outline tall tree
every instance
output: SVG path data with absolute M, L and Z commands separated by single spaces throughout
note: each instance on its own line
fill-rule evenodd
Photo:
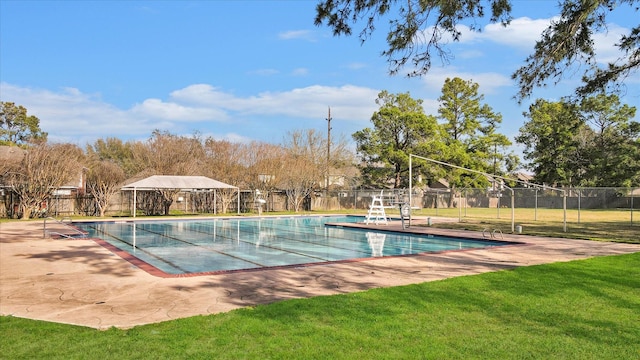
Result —
M 459 78 L 447 78 L 442 88 L 442 94 L 439 98 L 440 104 L 438 111 L 440 123 L 444 135 L 443 140 L 446 145 L 441 160 L 463 167 L 475 170 L 499 174 L 504 173 L 503 162 L 510 157 L 501 154 L 498 149 L 503 151 L 512 144 L 506 136 L 497 132 L 498 127 L 502 120 L 501 114 L 494 112 L 489 105 L 483 103 L 484 97 L 479 91 L 479 85 L 470 80 L 466 81 Z M 485 181 L 468 172 L 448 169 L 446 178 L 453 187 L 479 185 L 468 181 L 478 180 Z
M 127 178 L 134 176 L 138 170 L 138 166 L 134 163 L 133 148 L 134 142 L 124 142 L 120 139 L 112 137 L 97 140 L 92 144 L 88 144 L 86 147 L 86 154 L 91 161 L 109 161 L 119 166 L 124 172 Z
M 40 130 L 40 121 L 36 116 L 27 114 L 27 109 L 22 106 L 17 106 L 12 102 L 0 102 L 0 145 L 14 145 L 25 146 L 29 143 L 42 143 L 47 141 L 47 133 Z
M 386 186 L 390 181 L 395 189 L 404 185 L 403 176 L 408 170 L 409 154 L 414 153 L 426 154 L 429 142 L 434 142 L 437 135 L 437 125 L 435 117 L 425 115 L 421 100 L 412 99 L 409 93 L 392 94 L 386 91 L 381 91 L 378 95 L 376 102 L 380 107 L 372 116 L 373 128 L 367 128 L 356 132 L 352 135 L 357 144 L 357 152 L 362 159 L 361 169 L 365 186 L 377 187 Z
M 529 107 L 529 112 L 524 114 L 529 120 L 520 129 L 520 134 L 515 138 L 517 142 L 525 145 L 524 155 L 526 160 L 530 160 L 530 167 L 534 174 L 536 181 L 552 185 L 572 186 L 579 183 L 580 169 L 587 160 L 584 143 L 579 141 L 581 135 L 588 137 L 589 128 L 585 128 L 585 123 L 579 112 L 578 106 L 572 103 L 563 101 L 553 102 L 539 99 Z
M 622 186 L 637 186 L 640 182 L 640 123 L 630 120 L 635 114 L 635 107 L 620 104 L 618 97 L 599 94 L 585 99 L 579 104 L 567 101 L 551 102 L 540 100 L 533 104 L 525 115 L 531 119 L 520 130 L 520 135 L 515 139 L 526 146 L 525 158 L 531 161 L 531 167 L 538 181 L 565 186 L 594 186 L 599 187 Z
M 640 123 L 630 120 L 635 116 L 636 108 L 621 103 L 616 95 L 609 95 L 599 94 L 591 97 L 584 98 L 580 105 L 582 115 L 591 127 L 592 139 L 588 162 L 583 177 L 583 186 L 629 186 L 640 177 L 640 149 L 638 141 L 640 140 Z
M 476 0 L 454 1 L 416 0 L 399 1 L 395 0 L 321 0 L 316 6 L 315 25 L 327 24 L 333 31 L 334 35 L 351 35 L 353 31 L 352 25 L 364 21 L 359 37 L 362 42 L 368 40 L 380 19 L 389 19 L 389 31 L 387 35 L 387 48 L 381 54 L 387 57 L 391 73 L 396 74 L 407 64 L 411 65 L 407 76 L 419 76 L 429 72 L 434 54 L 445 62 L 449 61 L 452 55 L 446 47 L 448 37 L 458 42 L 462 35 L 458 25 L 467 25 L 472 31 L 482 31 L 482 26 L 478 20 L 485 18 L 485 8 L 491 8 L 489 22 L 508 26 L 511 20 L 512 0 Z M 519 85 L 519 91 L 516 97 L 520 100 L 529 96 L 534 88 L 545 84 L 550 79 L 558 81 L 566 70 L 577 62 L 588 64 L 583 75 L 584 85 L 578 89 L 579 94 L 592 93 L 611 85 L 616 86 L 625 77 L 640 67 L 640 26 L 636 26 L 627 34 L 622 36 L 617 44 L 621 56 L 618 61 L 611 62 L 605 67 L 598 67 L 595 58 L 594 33 L 605 28 L 607 15 L 615 11 L 639 12 L 639 0 L 560 0 L 560 19 L 552 23 L 536 44 L 535 51 L 513 75 Z M 553 1 L 544 5 L 556 5 Z

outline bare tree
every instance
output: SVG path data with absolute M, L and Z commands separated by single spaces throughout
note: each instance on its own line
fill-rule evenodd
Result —
M 133 162 L 137 167 L 137 173 L 139 177 L 154 175 L 196 175 L 200 173 L 204 160 L 204 153 L 201 140 L 197 135 L 190 137 L 180 136 L 156 130 L 148 141 L 143 143 L 137 142 L 132 145 L 132 152 Z M 142 195 L 143 199 L 138 203 L 148 215 L 157 213 L 156 204 L 160 203 L 165 215 L 169 215 L 169 209 L 180 189 L 156 189 L 155 191 Z
M 87 188 L 93 197 L 98 208 L 100 217 L 104 217 L 105 212 L 112 197 L 119 192 L 125 178 L 125 174 L 122 168 L 113 162 L 104 160 L 102 161 L 96 161 L 91 164 L 87 176 Z
M 247 170 L 246 173 L 244 185 L 253 191 L 255 196 L 255 190 L 266 192 L 267 210 L 273 199 L 269 196 L 274 190 L 278 188 L 284 178 L 284 165 L 286 153 L 282 146 L 260 142 L 253 142 L 248 144 L 245 153 L 244 163 Z M 258 199 L 254 198 L 254 202 Z
M 67 184 L 81 176 L 82 170 L 80 160 L 83 156 L 82 150 L 75 145 L 67 144 L 45 144 L 30 148 L 26 153 L 23 159 L 18 163 L 12 164 L 4 176 L 3 182 L 15 193 L 19 200 L 22 219 L 28 219 L 37 212 L 46 211 L 46 207 L 55 189 Z
M 289 204 L 296 213 L 303 209 L 304 200 L 309 197 L 318 186 L 322 177 L 322 171 L 307 158 L 302 155 L 294 154 L 290 154 L 286 159 L 288 171 L 285 176 L 284 183 L 286 193 Z
M 133 160 L 137 167 L 137 174 L 160 175 L 196 175 L 200 172 L 204 157 L 204 152 L 201 141 L 197 136 L 189 137 L 174 135 L 167 132 L 162 132 L 155 130 L 149 140 L 145 142 L 137 142 L 132 145 L 132 154 Z
M 246 170 L 242 163 L 247 150 L 247 145 L 221 140 L 216 140 L 212 138 L 207 138 L 204 143 L 204 152 L 205 154 L 204 165 L 202 169 L 204 175 L 235 186 L 240 185 L 246 176 Z M 216 189 L 217 199 L 221 206 L 220 212 L 226 213 L 234 199 L 239 195 L 237 190 L 233 189 Z
M 295 212 L 299 212 L 303 205 L 304 200 L 311 195 L 313 191 L 319 188 L 323 181 L 323 175 L 326 174 L 327 165 L 326 150 L 326 139 L 313 129 L 303 131 L 296 131 L 290 132 L 285 140 L 286 155 L 284 163 L 283 181 L 289 203 L 293 208 Z

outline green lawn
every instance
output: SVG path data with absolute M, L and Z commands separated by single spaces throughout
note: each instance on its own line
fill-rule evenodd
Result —
M 362 359 L 378 358 L 487 359 L 640 359 L 640 253 L 630 255 L 603 257 L 585 260 L 528 267 L 407 286 L 371 290 L 364 292 L 286 301 L 209 316 L 200 316 L 122 330 L 99 331 L 86 328 L 8 317 L 0 317 L 0 358 L 13 359 L 79 359 L 178 358 L 201 359 L 221 358 L 238 359 Z
M 562 209 L 514 209 L 514 224 L 522 226 L 522 234 L 529 235 L 545 236 L 617 242 L 640 243 L 640 210 L 632 214 L 629 209 L 623 210 L 616 209 L 610 210 L 566 210 L 566 233 L 564 220 L 565 214 Z M 413 214 L 421 216 L 434 216 L 455 218 L 462 221 L 455 223 L 437 224 L 436 227 L 481 231 L 486 228 L 491 229 L 499 229 L 504 233 L 511 233 L 511 208 L 501 208 L 499 212 L 496 208 L 472 208 L 466 209 L 421 209 Z

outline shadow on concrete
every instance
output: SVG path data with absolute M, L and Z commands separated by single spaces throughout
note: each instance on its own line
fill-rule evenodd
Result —
M 62 266 L 65 263 L 78 264 L 85 265 L 84 270 L 91 274 L 107 274 L 119 276 L 132 276 L 135 268 L 128 268 L 122 263 L 122 259 L 112 253 L 108 253 L 103 249 L 96 245 L 75 245 L 70 248 L 58 250 L 51 250 L 44 252 L 36 252 L 24 254 L 15 254 L 18 256 L 28 259 L 36 259 L 54 263 L 58 266 Z

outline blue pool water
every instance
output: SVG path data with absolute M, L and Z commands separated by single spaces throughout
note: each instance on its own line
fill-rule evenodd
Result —
M 75 223 L 78 228 L 88 232 L 91 237 L 99 238 L 149 264 L 169 274 L 183 274 L 246 269 L 338 261 L 363 258 L 405 255 L 457 249 L 480 248 L 508 244 L 477 240 L 358 229 L 324 225 L 330 223 L 362 222 L 365 218 L 353 216 L 297 216 L 299 217 L 189 220 Z

